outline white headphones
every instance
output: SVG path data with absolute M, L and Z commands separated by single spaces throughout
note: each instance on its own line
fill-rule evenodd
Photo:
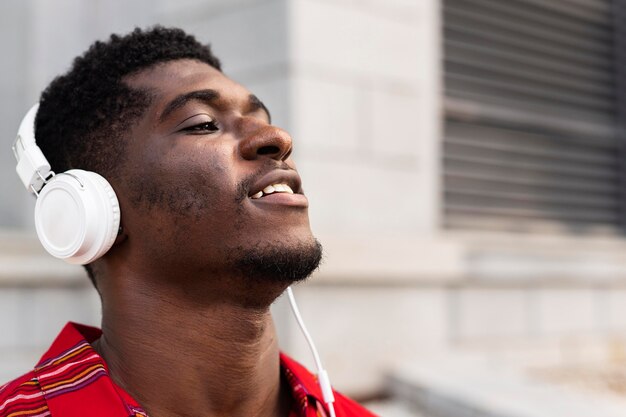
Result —
M 97 173 L 76 169 L 55 175 L 41 150 L 36 144 L 34 132 L 34 123 L 39 104 L 35 104 L 27 113 L 20 124 L 17 137 L 12 147 L 17 163 L 16 170 L 25 187 L 37 197 L 35 209 L 35 224 L 38 237 L 45 249 L 52 255 L 72 264 L 87 264 L 103 256 L 112 247 L 118 232 L 120 221 L 120 212 L 119 203 L 114 191 L 106 179 Z

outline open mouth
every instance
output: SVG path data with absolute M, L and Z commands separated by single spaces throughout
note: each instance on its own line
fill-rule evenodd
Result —
M 296 171 L 274 170 L 261 178 L 251 187 L 251 191 L 249 197 L 254 203 L 268 203 L 262 205 L 268 207 L 272 206 L 277 207 L 283 206 L 298 207 L 308 207 L 308 200 L 303 193 L 301 187 L 301 181 L 299 176 Z
M 294 194 L 294 192 L 290 186 L 286 184 L 282 183 L 272 184 L 267 186 L 262 190 L 249 197 L 253 199 L 258 199 L 268 195 L 279 193 Z

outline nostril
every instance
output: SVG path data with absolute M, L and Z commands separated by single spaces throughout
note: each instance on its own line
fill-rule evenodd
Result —
M 277 146 L 263 146 L 257 150 L 257 154 L 260 155 L 270 155 L 277 154 L 281 151 L 280 150 Z

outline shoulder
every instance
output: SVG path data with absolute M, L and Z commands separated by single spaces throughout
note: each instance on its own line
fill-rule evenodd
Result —
M 0 416 L 18 416 L 23 417 L 40 415 L 44 415 L 47 410 L 47 406 L 34 371 L 31 371 L 1 386 L 0 387 Z

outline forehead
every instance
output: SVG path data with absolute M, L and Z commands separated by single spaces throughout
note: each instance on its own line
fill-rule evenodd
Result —
M 157 103 L 167 101 L 182 93 L 196 90 L 211 89 L 218 91 L 225 100 L 231 99 L 236 100 L 241 97 L 248 97 L 250 93 L 246 88 L 227 77 L 222 73 L 208 64 L 199 61 L 188 59 L 160 63 L 123 79 L 125 83 L 134 88 L 147 90 L 154 94 Z

